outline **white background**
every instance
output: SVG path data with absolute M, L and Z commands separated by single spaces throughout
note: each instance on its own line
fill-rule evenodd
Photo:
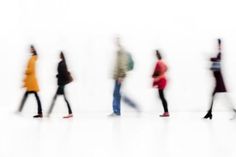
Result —
M 56 89 L 56 70 L 60 49 L 65 52 L 67 63 L 75 81 L 67 87 L 68 98 L 76 116 L 99 114 L 104 116 L 111 111 L 113 86 L 112 72 L 116 47 L 113 39 L 119 35 L 125 48 L 132 53 L 135 60 L 135 69 L 128 76 L 123 91 L 138 102 L 144 113 L 154 113 L 155 116 L 163 110 L 157 95 L 157 91 L 151 87 L 152 82 L 151 77 L 154 66 L 156 60 L 154 50 L 158 48 L 169 66 L 168 76 L 169 82 L 166 92 L 166 97 L 168 101 L 171 114 L 180 111 L 190 112 L 201 111 L 202 113 L 195 117 L 200 118 L 207 109 L 214 83 L 209 67 L 209 58 L 217 53 L 217 38 L 222 38 L 223 50 L 223 71 L 226 83 L 232 98 L 236 99 L 235 45 L 236 38 L 235 5 L 234 1 L 212 0 L 180 0 L 176 1 L 166 0 L 138 0 L 134 1 L 126 0 L 7 0 L 0 2 L 0 63 L 1 75 L 0 79 L 1 85 L 0 95 L 1 99 L 0 110 L 10 114 L 16 110 L 25 90 L 21 88 L 25 70 L 29 55 L 29 45 L 34 44 L 38 52 L 37 73 L 40 89 L 40 95 L 44 111 L 48 109 Z M 25 105 L 24 114 L 31 116 L 36 110 L 36 103 L 33 97 L 30 97 Z M 55 107 L 54 113 L 62 115 L 67 113 L 64 101 L 60 99 Z M 216 106 L 216 110 L 223 110 L 228 107 L 220 101 Z M 132 111 L 124 106 L 122 111 L 126 114 Z M 11 119 L 12 125 L 19 122 L 15 119 Z M 231 149 L 222 149 L 223 154 Z M 31 142 L 39 139 L 30 138 Z M 214 151 L 218 146 L 209 149 Z M 195 130 L 199 127 L 193 127 L 191 131 Z M 23 117 L 19 123 L 24 123 Z M 92 157 L 91 153 L 84 154 Z M 4 121 L 4 126 L 8 123 Z M 175 122 L 181 123 L 181 120 Z M 32 132 L 34 130 L 29 126 Z M 180 137 L 186 134 L 182 133 Z M 106 156 L 101 154 L 97 155 Z
M 65 0 L 47 1 L 26 0 L 22 1 L 10 0 L 1 2 L 0 9 L 1 28 L 0 32 L 1 54 L 1 89 L 2 101 L 1 105 L 13 109 L 17 107 L 24 91 L 21 87 L 24 72 L 29 55 L 28 44 L 35 44 L 39 57 L 37 65 L 37 71 L 40 88 L 40 96 L 42 100 L 44 111 L 48 108 L 56 89 L 56 68 L 58 61 L 59 51 L 64 49 L 69 68 L 75 79 L 74 83 L 68 86 L 67 90 L 69 99 L 75 112 L 90 112 L 111 111 L 113 83 L 112 79 L 113 57 L 115 53 L 114 37 L 119 35 L 125 48 L 132 53 L 135 60 L 135 70 L 129 75 L 124 90 L 139 103 L 144 111 L 155 112 L 162 109 L 157 100 L 157 91 L 151 88 L 151 76 L 155 61 L 154 49 L 160 49 L 169 67 L 169 82 L 166 96 L 169 102 L 170 109 L 174 111 L 199 111 L 207 109 L 209 102 L 209 95 L 212 91 L 213 82 L 211 73 L 208 69 L 210 65 L 208 59 L 217 52 L 217 38 L 221 36 L 223 43 L 223 64 L 226 83 L 231 95 L 235 96 L 236 86 L 236 75 L 234 71 L 235 41 L 236 35 L 234 18 L 235 10 L 233 1 L 207 1 L 203 0 L 193 1 L 186 0 L 174 1 L 125 1 L 121 0 L 117 1 L 107 0 L 94 1 L 90 0 L 82 1 Z M 30 106 L 25 107 L 26 113 L 34 104 L 34 98 Z M 66 110 L 63 108 L 59 109 L 63 104 L 55 108 L 58 112 Z

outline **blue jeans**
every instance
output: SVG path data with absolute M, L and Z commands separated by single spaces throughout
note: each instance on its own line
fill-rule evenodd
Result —
M 121 87 L 121 83 L 119 83 L 116 79 L 115 84 L 113 95 L 113 112 L 118 115 L 120 115 L 120 108 L 121 96 L 120 91 Z

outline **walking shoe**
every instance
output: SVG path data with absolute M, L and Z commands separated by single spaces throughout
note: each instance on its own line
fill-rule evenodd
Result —
M 160 114 L 160 117 L 169 117 L 170 116 L 168 112 L 164 112 L 161 116 Z
M 48 114 L 46 116 L 47 118 L 51 118 L 49 117 L 52 115 Z
M 119 117 L 121 115 L 117 113 L 111 113 L 111 114 L 107 116 L 112 117 Z
M 74 117 L 73 116 L 73 114 L 67 114 L 69 115 L 62 117 L 65 119 Z
M 36 114 L 38 115 L 34 115 L 33 118 L 43 118 L 43 114 Z

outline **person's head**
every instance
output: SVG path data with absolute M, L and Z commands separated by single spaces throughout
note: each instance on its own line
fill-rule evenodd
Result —
M 218 38 L 218 48 L 220 52 L 221 50 L 221 40 L 222 39 Z
M 30 51 L 32 54 L 33 55 L 37 55 L 37 52 L 34 46 L 35 45 L 30 45 Z
M 162 59 L 162 57 L 159 51 L 160 50 L 155 50 L 157 58 L 160 60 Z
M 115 40 L 115 42 L 118 48 L 121 48 L 121 41 L 119 36 L 117 36 Z
M 64 54 L 62 50 L 60 53 L 60 59 L 65 60 Z

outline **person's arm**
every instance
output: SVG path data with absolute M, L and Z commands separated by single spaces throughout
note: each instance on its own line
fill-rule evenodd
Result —
M 165 63 L 161 62 L 159 62 L 156 67 L 156 68 L 154 72 L 154 74 L 157 73 L 159 74 L 156 76 L 154 76 L 155 81 L 157 81 L 157 82 L 161 79 L 165 77 L 165 74 L 167 70 L 167 65 L 166 67 Z
M 156 78 L 160 75 L 159 68 L 160 70 L 159 66 L 159 62 L 157 62 L 155 66 L 154 73 L 153 71 L 152 78 L 156 79 L 154 78 Z
M 155 81 L 157 82 L 166 76 L 165 75 L 164 73 L 154 78 Z
M 216 57 L 211 58 L 209 59 L 213 62 L 220 61 L 221 59 L 221 52 L 219 52 Z
M 31 58 L 28 63 L 27 68 L 25 74 L 27 75 L 31 75 L 29 74 L 33 73 L 35 65 L 35 62 L 33 58 Z

